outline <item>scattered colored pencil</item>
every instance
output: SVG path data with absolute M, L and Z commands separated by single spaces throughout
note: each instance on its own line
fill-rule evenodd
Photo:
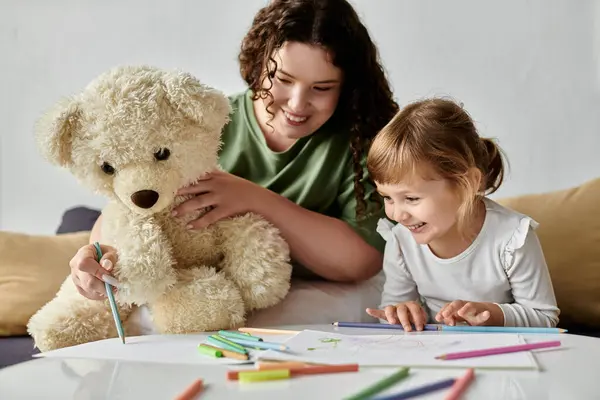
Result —
M 556 328 L 530 327 L 515 327 L 493 326 L 479 326 L 459 325 L 455 326 L 439 325 L 441 331 L 475 332 L 480 333 L 512 333 L 535 334 L 546 334 L 564 333 L 568 331 L 566 329 Z
M 221 353 L 223 357 L 241 360 L 247 360 L 249 359 L 248 354 L 242 354 L 237 352 L 231 351 L 213 346 L 206 344 L 202 344 L 202 346 L 204 346 L 208 348 L 211 348 Z
M 305 375 L 324 374 L 350 372 L 355 372 L 359 371 L 359 364 L 341 364 L 337 365 L 323 365 L 309 366 L 293 367 L 271 368 L 265 368 L 241 370 L 231 370 L 227 372 L 227 380 L 235 380 L 239 379 L 239 374 L 243 372 L 269 371 L 282 370 L 288 370 L 290 376 Z
M 564 333 L 568 331 L 566 329 L 558 328 L 528 327 L 514 327 L 492 326 L 479 326 L 461 325 L 453 326 L 438 324 L 426 324 L 423 330 L 430 331 L 452 331 L 467 332 L 490 333 L 520 333 L 531 334 L 554 333 Z M 404 330 L 401 324 L 370 323 L 348 322 L 338 321 L 333 323 L 334 326 L 343 327 L 366 328 L 381 329 Z
M 473 368 L 469 368 L 463 376 L 457 379 L 444 398 L 444 400 L 458 400 L 464 393 L 474 378 L 475 374 Z
M 256 370 L 244 371 L 240 371 L 238 375 L 238 380 L 243 383 L 249 383 L 270 380 L 286 379 L 290 378 L 290 370 L 284 370 L 274 370 L 260 371 Z
M 205 344 L 199 344 L 198 347 L 198 351 L 202 354 L 217 358 L 223 357 L 223 350 L 218 348 L 213 347 Z
M 436 357 L 436 359 L 447 360 L 452 360 L 477 357 L 502 354 L 518 352 L 553 347 L 561 346 L 561 341 L 550 341 L 546 342 L 530 343 L 520 345 L 508 346 L 469 351 L 444 354 Z
M 228 340 L 241 346 L 244 346 L 252 348 L 267 349 L 279 350 L 284 351 L 288 350 L 288 347 L 280 343 L 275 343 L 260 341 L 242 339 L 230 337 Z
M 296 361 L 280 362 L 279 361 L 275 362 L 268 362 L 263 361 L 255 363 L 257 370 L 280 369 L 288 369 L 299 368 L 318 365 L 316 364 L 312 364 L 301 362 Z
M 343 327 L 363 328 L 384 329 L 400 330 L 404 330 L 403 326 L 398 324 L 371 323 L 349 322 L 338 321 L 333 323 L 334 326 Z M 436 331 L 440 330 L 439 325 L 431 324 L 425 324 L 423 330 L 428 331 Z
M 374 395 L 392 386 L 407 377 L 410 369 L 407 367 L 405 367 L 392 374 L 370 386 L 355 394 L 349 397 L 346 397 L 345 400 L 365 400 L 370 398 Z
M 174 400 L 192 400 L 201 393 L 204 387 L 202 379 L 197 379 L 180 394 L 176 397 L 175 398 Z
M 446 379 L 412 389 L 403 392 L 390 395 L 382 397 L 379 397 L 373 400 L 401 400 L 408 399 L 419 396 L 449 387 L 455 383 L 456 379 L 450 378 L 451 379 Z
M 116 303 L 114 297 L 112 286 L 107 282 L 105 282 L 105 287 L 108 299 L 110 304 L 111 310 L 116 327 L 118 334 L 120 339 L 123 344 L 125 343 L 125 335 L 120 317 Z M 97 241 L 94 245 L 96 252 L 96 258 L 99 263 L 102 257 L 102 253 L 100 245 Z
M 224 339 L 215 335 L 211 335 L 206 338 L 206 341 L 212 345 L 227 350 L 235 352 L 242 354 L 247 354 L 247 353 L 246 349 L 241 346 L 237 345 L 237 344 L 234 346 L 230 344 Z M 242 347 L 242 350 L 239 349 L 239 347 Z
M 246 333 L 255 334 L 275 334 L 273 335 L 281 334 L 285 335 L 290 334 L 297 334 L 301 331 L 287 330 L 275 329 L 261 328 L 257 328 L 241 327 L 243 328 L 238 328 L 238 331 Z
M 226 338 L 237 338 L 245 340 L 263 341 L 263 339 L 259 337 L 255 336 L 245 333 L 226 331 L 222 330 L 218 332 L 219 335 Z

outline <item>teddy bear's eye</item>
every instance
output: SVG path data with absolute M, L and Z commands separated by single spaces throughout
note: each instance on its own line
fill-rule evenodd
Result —
M 167 148 L 162 148 L 155 153 L 154 154 L 155 159 L 161 161 L 166 160 L 169 158 L 170 154 L 170 150 Z
M 102 171 L 107 174 L 109 175 L 113 175 L 115 173 L 115 169 L 109 164 L 106 162 L 104 162 L 101 166 Z

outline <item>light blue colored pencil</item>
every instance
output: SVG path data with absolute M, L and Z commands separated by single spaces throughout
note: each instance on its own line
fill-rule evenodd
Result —
M 109 301 L 113 317 L 119 337 L 124 345 L 125 342 L 125 336 L 117 306 L 115 301 L 113 292 L 112 287 L 109 283 L 105 282 L 105 287 Z M 94 246 L 96 250 L 97 261 L 100 262 L 102 256 L 102 252 L 99 243 L 95 241 Z
M 444 331 L 475 332 L 488 333 L 516 333 L 531 334 L 554 333 L 563 333 L 568 331 L 566 329 L 556 328 L 530 327 L 514 327 L 492 326 L 479 326 L 459 325 L 457 326 L 441 325 L 439 330 Z
M 211 335 L 206 338 L 206 341 L 212 345 L 219 347 L 223 349 L 235 352 L 241 354 L 247 354 L 247 350 L 242 346 L 236 343 L 229 340 L 225 340 L 225 339 L 216 335 Z
M 278 343 L 273 343 L 261 341 L 249 340 L 238 338 L 229 337 L 227 339 L 233 342 L 246 347 L 264 349 L 269 349 L 285 351 L 289 349 L 288 347 L 282 344 Z

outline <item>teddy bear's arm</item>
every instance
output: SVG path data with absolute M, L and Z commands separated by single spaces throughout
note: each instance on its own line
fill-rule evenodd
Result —
M 223 256 L 222 265 L 223 270 L 239 287 L 247 311 L 269 307 L 279 303 L 289 292 L 292 267 L 290 263 L 289 247 L 275 227 L 259 215 L 250 213 L 244 215 L 222 220 L 216 223 L 216 227 L 219 233 Z
M 175 262 L 172 253 L 172 247 L 156 218 L 152 217 L 137 217 L 127 213 L 119 212 L 119 206 L 105 208 L 103 221 L 102 236 L 117 249 L 118 259 L 114 269 L 114 275 L 122 285 L 117 294 L 119 300 L 129 304 L 133 303 L 141 305 L 152 301 L 167 291 L 176 282 L 176 274 L 173 267 Z

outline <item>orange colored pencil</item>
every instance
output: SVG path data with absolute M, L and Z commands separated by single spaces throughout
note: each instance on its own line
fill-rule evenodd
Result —
M 242 328 L 238 328 L 238 331 L 246 333 L 255 334 L 296 334 L 300 332 L 301 331 L 286 330 L 276 329 L 258 328 L 240 327 Z
M 202 392 L 204 386 L 203 384 L 203 380 L 201 379 L 197 379 L 180 394 L 176 397 L 175 398 L 174 400 L 192 400 Z
M 306 364 L 308 363 L 289 361 L 291 362 L 260 362 L 256 364 L 257 369 L 260 370 L 286 369 L 300 368 L 305 367 L 311 366 L 317 364 Z
M 458 400 L 466 390 L 470 383 L 474 378 L 474 372 L 473 368 L 469 368 L 466 372 L 461 378 L 457 379 L 444 398 L 444 400 Z
M 236 359 L 241 360 L 248 360 L 248 356 L 249 355 L 245 354 L 238 353 L 214 346 L 203 343 L 204 346 L 219 350 L 223 355 L 224 357 Z
M 292 376 L 300 375 L 321 374 L 333 373 L 350 372 L 357 372 L 359 368 L 358 364 L 343 364 L 341 365 L 322 365 L 310 366 L 287 368 L 278 368 L 281 370 L 289 370 Z M 256 369 L 252 370 L 245 369 L 247 370 L 236 370 L 228 371 L 227 376 L 227 380 L 237 380 L 238 378 L 239 372 L 248 371 L 256 371 Z M 269 370 L 276 370 L 278 369 L 269 368 Z

